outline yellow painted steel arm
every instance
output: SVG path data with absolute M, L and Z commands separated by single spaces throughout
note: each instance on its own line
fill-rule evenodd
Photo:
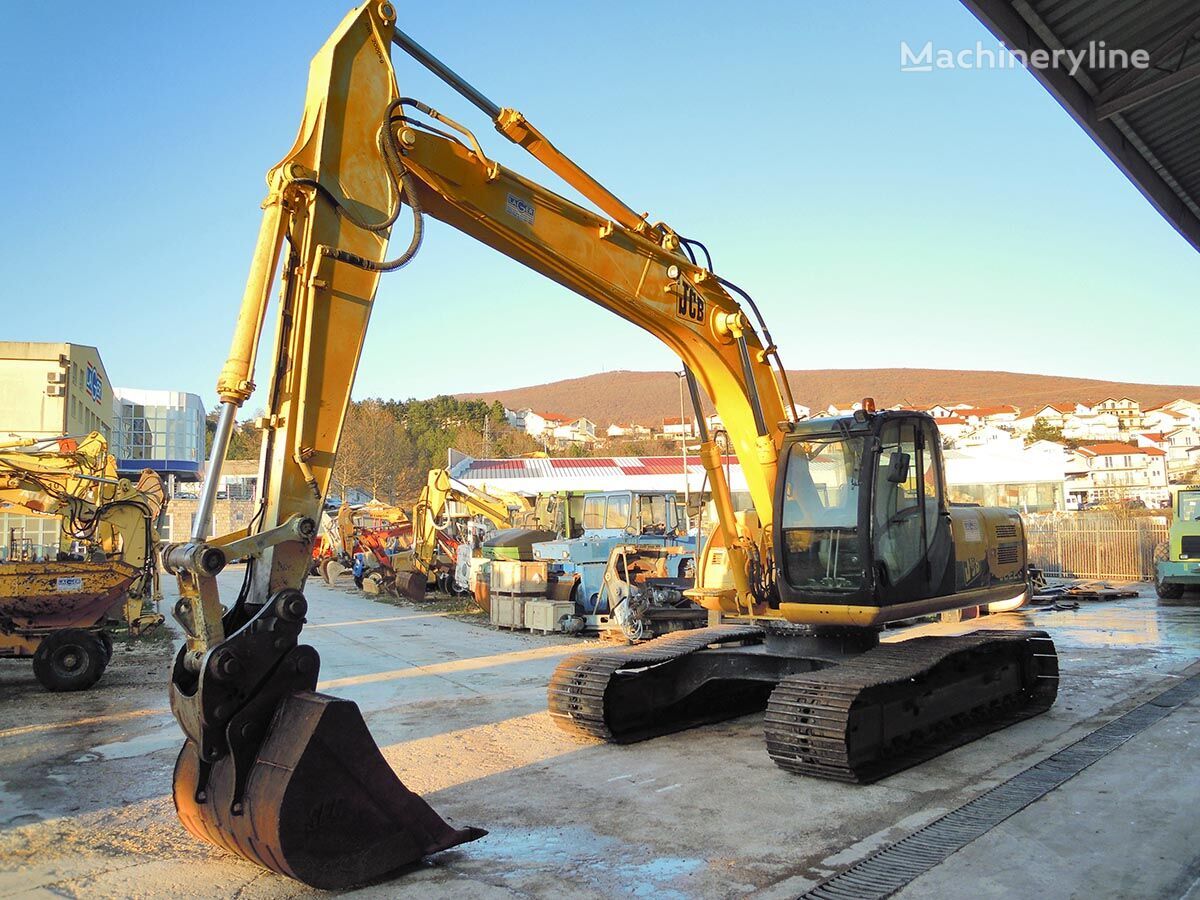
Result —
M 717 408 L 741 463 L 763 528 L 752 534 L 736 534 L 732 502 L 715 441 L 706 441 L 699 455 L 709 471 L 720 515 L 719 540 L 747 560 L 751 552 L 769 553 L 764 536 L 769 530 L 782 423 L 789 418 L 770 362 L 775 348 L 764 345 L 740 306 L 716 276 L 686 259 L 676 234 L 664 224 L 650 225 L 560 152 L 524 117 L 512 110 L 496 110 L 495 126 L 595 202 L 603 214 L 594 213 L 488 160 L 470 132 L 417 101 L 401 106 L 388 52 L 396 33 L 389 4 L 368 4 L 349 14 L 313 61 L 301 131 L 292 149 L 269 174 L 264 216 L 230 352 L 217 384 L 223 407 L 192 544 L 204 541 L 219 469 L 236 410 L 255 388 L 255 359 L 277 268 L 281 282 L 276 340 L 264 426 L 262 533 L 295 521 L 312 530 L 327 488 L 383 259 L 403 180 L 405 202 L 474 237 L 657 336 L 684 361 Z M 225 635 L 211 573 L 172 552 L 194 623 L 190 629 L 191 667 Z M 303 585 L 309 554 L 302 541 L 280 540 L 262 549 L 253 568 L 253 597 Z M 403 124 L 412 111 L 431 114 L 469 139 L 468 144 Z M 744 565 L 734 565 L 739 595 L 750 600 Z
M 428 472 L 427 481 L 414 508 L 413 517 L 414 528 L 413 561 L 414 568 L 428 575 L 432 569 L 437 547 L 436 536 L 450 500 L 466 507 L 472 515 L 481 515 L 499 528 L 511 527 L 517 519 L 532 509 L 527 501 L 515 494 L 504 492 L 506 496 L 496 496 L 454 479 L 446 469 L 435 469 Z
M 765 345 L 718 277 L 688 262 L 672 229 L 649 224 L 559 152 L 518 113 L 488 108 L 498 128 L 582 192 L 602 213 L 591 212 L 489 161 L 472 135 L 458 128 L 472 146 L 416 128 L 406 118 L 429 107 L 401 102 L 390 59 L 390 45 L 401 40 L 390 2 L 369 2 L 347 15 L 312 61 L 301 129 L 292 149 L 269 173 L 263 218 L 229 353 L 216 384 L 222 407 L 190 541 L 164 548 L 163 559 L 180 580 L 177 615 L 187 634 L 171 675 L 171 708 L 187 738 L 173 778 L 175 806 L 189 830 L 271 868 L 321 887 L 350 887 L 441 849 L 481 836 L 477 829 L 452 829 L 394 779 L 351 704 L 315 693 L 320 662 L 314 648 L 298 643 L 309 604 L 301 591 L 310 565 L 310 546 L 332 471 L 380 273 L 403 266 L 420 245 L 422 215 L 427 212 L 658 336 L 686 363 L 722 415 L 764 524 L 768 527 L 785 409 L 771 366 L 775 349 Z M 249 529 L 237 534 L 213 536 L 209 524 L 236 413 L 256 388 L 256 367 L 266 369 L 259 506 Z M 729 549 L 738 598 L 754 606 L 746 574 L 751 554 L 768 552 L 763 529 L 736 535 L 732 504 L 714 441 L 702 450 L 721 512 L 721 538 Z M 219 601 L 215 575 L 233 558 L 249 559 L 242 588 L 226 611 Z M 413 233 L 407 250 L 385 262 L 389 232 L 406 205 L 412 211 Z M 255 359 L 272 301 L 277 308 L 273 354 L 264 367 Z M 336 791 L 339 809 L 325 808 L 323 793 Z
M 720 465 L 720 454 L 714 441 L 705 441 L 700 455 L 710 473 L 722 528 L 721 538 L 727 546 L 753 544 L 761 554 L 769 553 L 763 538 L 770 533 L 778 456 L 788 412 L 769 359 L 774 349 L 765 347 L 739 304 L 711 273 L 685 259 L 673 231 L 661 224 L 653 229 L 631 228 L 588 210 L 480 156 L 468 145 L 411 126 L 400 131 L 406 166 L 417 182 L 416 196 L 423 210 L 655 335 L 683 360 L 717 408 L 741 464 L 762 529 L 753 534 L 735 534 L 733 507 Z M 748 582 L 738 576 L 745 566 L 734 568 L 743 607 L 750 607 Z
M 771 521 L 776 459 L 783 436 L 778 424 L 788 419 L 782 397 L 760 340 L 740 306 L 708 271 L 691 264 L 679 251 L 670 231 L 653 240 L 580 206 L 519 175 L 481 159 L 465 145 L 409 127 L 401 137 L 407 148 L 405 162 L 417 181 L 421 209 L 655 335 L 688 365 L 720 414 L 744 468 L 755 506 L 764 522 Z M 753 385 L 746 377 L 735 338 L 744 334 L 750 355 Z M 766 441 L 760 440 L 750 398 L 753 392 L 760 396 Z
M 221 465 L 236 412 L 255 388 L 256 355 L 277 275 L 279 280 L 274 353 L 267 367 L 261 482 L 263 505 L 255 530 L 264 534 L 292 522 L 305 533 L 290 533 L 291 540 L 270 541 L 254 553 L 251 595 L 259 602 L 281 589 L 302 587 L 311 555 L 304 537 L 314 530 L 331 475 L 380 273 L 337 261 L 330 254 L 341 251 L 378 265 L 384 258 L 393 212 L 399 212 L 398 188 L 381 146 L 383 121 L 398 93 L 389 57 L 394 12 L 388 4 L 369 3 L 348 14 L 311 62 L 303 119 L 294 146 L 268 174 L 264 214 L 230 350 L 216 387 L 223 404 L 192 545 L 205 541 Z M 186 546 L 168 548 L 167 558 L 188 601 L 189 669 L 198 670 L 204 654 L 226 637 L 213 576 Z

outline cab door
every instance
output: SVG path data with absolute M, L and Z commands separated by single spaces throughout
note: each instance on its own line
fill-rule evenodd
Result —
M 913 416 L 886 420 L 880 430 L 880 446 L 873 483 L 872 512 L 872 542 L 877 600 L 884 606 L 953 593 L 953 541 L 950 515 L 946 503 L 940 440 L 935 424 L 925 418 Z

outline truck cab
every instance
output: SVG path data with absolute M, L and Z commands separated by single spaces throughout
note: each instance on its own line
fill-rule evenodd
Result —
M 577 614 L 588 617 L 605 616 L 610 612 L 601 591 L 605 570 L 612 552 L 619 546 L 682 547 L 687 551 L 678 555 L 672 577 L 688 577 L 694 568 L 696 538 L 688 533 L 688 521 L 679 497 L 673 492 L 628 490 L 592 493 L 583 498 L 580 536 L 533 545 L 534 558 L 548 563 L 548 578 L 557 585 L 557 595 L 575 600 Z
M 1172 505 L 1173 517 L 1167 544 L 1156 553 L 1155 588 L 1160 599 L 1180 599 L 1187 587 L 1200 587 L 1200 487 L 1178 488 Z

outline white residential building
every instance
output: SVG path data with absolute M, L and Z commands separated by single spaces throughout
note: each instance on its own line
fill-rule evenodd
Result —
M 829 404 L 823 411 L 824 415 L 831 417 L 847 416 L 863 408 L 862 401 L 838 401 Z
M 606 431 L 606 435 L 610 438 L 647 439 L 651 437 L 653 432 L 651 428 L 637 423 L 614 423 L 609 425 Z
M 1142 413 L 1139 402 L 1128 397 L 1116 398 L 1109 397 L 1092 407 L 1094 413 L 1113 413 L 1118 419 L 1122 430 L 1128 432 L 1136 430 L 1142 427 Z
M 1145 411 L 1142 416 L 1141 429 L 1154 432 L 1166 432 L 1183 426 L 1200 424 L 1193 421 L 1192 416 L 1185 412 L 1168 406 L 1164 406 Z
M 568 444 L 593 444 L 596 439 L 596 424 L 587 418 L 582 417 L 563 424 L 556 424 L 550 434 L 556 445 L 561 446 Z
M 1068 508 L 1080 508 L 1101 503 L 1119 501 L 1142 501 L 1148 507 L 1157 508 L 1169 499 L 1168 480 L 1165 451 L 1152 447 L 1139 447 L 1117 442 L 1108 442 L 1082 446 L 1068 455 L 1066 476 Z
M 691 419 L 684 417 L 668 417 L 663 420 L 661 435 L 665 438 L 679 440 L 685 440 L 697 437 L 698 433 L 695 423 Z
M 1001 445 L 1019 441 L 1018 437 L 1012 430 L 988 423 L 972 427 L 958 442 L 960 447 L 975 447 L 989 445 Z
M 957 446 L 962 439 L 973 430 L 966 420 L 956 416 L 948 416 L 946 417 L 935 417 L 935 421 L 944 443 L 950 443 Z
M 553 413 L 538 412 L 528 408 L 514 411 L 510 416 L 506 410 L 506 417 L 513 426 L 536 438 L 550 437 L 555 428 L 567 424 L 571 421 L 571 417 Z
M 1137 434 L 1137 440 L 1140 447 L 1154 448 L 1166 453 L 1168 476 L 1172 478 L 1181 473 L 1192 470 L 1200 459 L 1195 455 L 1200 446 L 1200 430 L 1190 426 L 1186 426 L 1165 432 L 1145 432 Z
M 1064 438 L 1068 440 L 1093 442 L 1116 441 L 1122 437 L 1122 422 L 1114 412 L 1096 412 L 1084 408 L 1063 418 L 1062 430 Z
M 940 404 L 930 407 L 926 410 L 930 415 L 936 418 L 946 418 L 959 415 L 962 410 L 972 408 L 970 404 L 943 405 Z
M 1187 417 L 1189 424 L 1200 429 L 1200 402 L 1183 399 L 1182 398 L 1170 402 L 1164 405 L 1164 408 L 1170 409 Z
M 958 410 L 955 414 L 964 419 L 970 424 L 976 426 L 985 424 L 992 425 L 1011 425 L 1018 419 L 1020 411 L 1016 408 L 1008 405 L 986 407 L 973 407 Z

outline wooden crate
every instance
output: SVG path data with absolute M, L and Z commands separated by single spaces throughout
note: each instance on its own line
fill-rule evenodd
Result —
M 519 596 L 492 593 L 490 599 L 490 619 L 492 624 L 500 628 L 519 629 L 525 629 L 524 616 L 524 607 L 527 602 L 527 598 Z
M 570 602 L 547 600 L 528 600 L 524 607 L 524 626 L 529 630 L 546 634 L 560 632 L 559 622 L 562 617 L 572 615 L 574 611 L 574 604 Z
M 545 595 L 547 584 L 547 564 L 543 562 L 533 562 L 516 560 L 498 559 L 491 562 L 490 586 L 492 594 L 517 595 L 539 597 Z

